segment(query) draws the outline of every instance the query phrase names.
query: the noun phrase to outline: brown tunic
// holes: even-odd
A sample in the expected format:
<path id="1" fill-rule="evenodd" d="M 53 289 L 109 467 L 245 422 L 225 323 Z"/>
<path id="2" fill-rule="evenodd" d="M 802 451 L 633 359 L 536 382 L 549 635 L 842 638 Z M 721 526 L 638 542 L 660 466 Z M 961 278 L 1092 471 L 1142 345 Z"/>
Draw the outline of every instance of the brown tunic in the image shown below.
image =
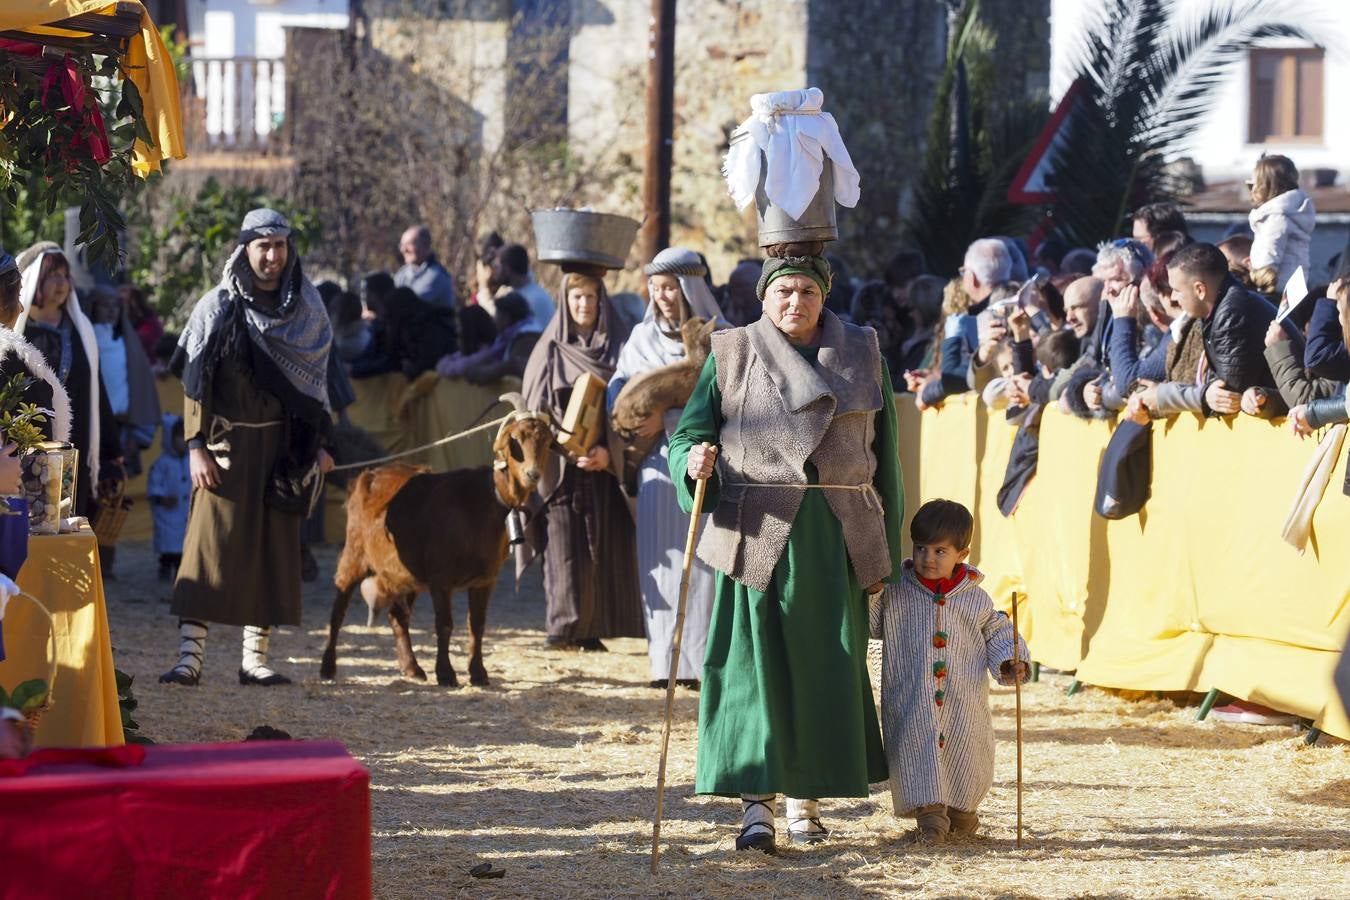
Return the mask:
<path id="1" fill-rule="evenodd" d="M 220 439 L 227 447 L 215 446 L 212 451 L 221 470 L 219 486 L 213 490 L 194 489 L 182 560 L 174 590 L 172 612 L 182 617 L 233 625 L 299 625 L 301 616 L 300 515 L 282 513 L 264 504 L 264 491 L 282 447 L 284 432 L 280 424 L 262 428 L 233 428 Z M 255 387 L 238 365 L 224 365 L 217 371 L 208 405 L 185 401 L 185 436 L 209 436 L 212 414 L 237 423 L 281 422 L 283 405 L 274 396 Z"/>
<path id="2" fill-rule="evenodd" d="M 560 484 L 545 503 L 547 543 L 544 555 L 544 580 L 547 602 L 546 625 L 549 636 L 575 641 L 593 638 L 645 637 L 637 569 L 635 525 L 616 478 L 611 472 L 587 472 L 567 463 Z"/>

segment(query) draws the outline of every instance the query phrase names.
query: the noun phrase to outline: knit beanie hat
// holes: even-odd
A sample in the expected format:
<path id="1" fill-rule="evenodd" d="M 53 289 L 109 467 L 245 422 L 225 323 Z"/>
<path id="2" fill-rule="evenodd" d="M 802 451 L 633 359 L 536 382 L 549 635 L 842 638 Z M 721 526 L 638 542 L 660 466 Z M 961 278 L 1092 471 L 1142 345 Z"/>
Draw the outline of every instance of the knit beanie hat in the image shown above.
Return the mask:
<path id="1" fill-rule="evenodd" d="M 831 282 L 831 267 L 824 257 L 817 256 L 801 257 L 770 258 L 765 260 L 762 273 L 756 288 L 757 297 L 762 301 L 770 284 L 777 279 L 791 275 L 803 275 L 813 280 L 820 287 L 822 295 L 828 294 Z"/>

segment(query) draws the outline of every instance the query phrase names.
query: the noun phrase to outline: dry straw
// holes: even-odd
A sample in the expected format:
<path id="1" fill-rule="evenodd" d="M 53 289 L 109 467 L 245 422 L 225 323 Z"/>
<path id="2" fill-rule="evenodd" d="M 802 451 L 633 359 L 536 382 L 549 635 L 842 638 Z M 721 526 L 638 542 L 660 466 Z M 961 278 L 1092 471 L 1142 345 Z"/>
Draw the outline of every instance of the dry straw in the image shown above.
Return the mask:
<path id="1" fill-rule="evenodd" d="M 559 654 L 542 649 L 543 602 L 536 567 L 517 593 L 504 576 L 489 612 L 485 651 L 492 687 L 450 690 L 398 680 L 388 627 L 365 628 L 353 618 L 343 631 L 338 683 L 325 685 L 316 679 L 333 587 L 321 582 L 306 587 L 305 629 L 282 629 L 272 640 L 277 665 L 302 682 L 289 688 L 243 690 L 234 682 L 239 649 L 238 629 L 212 629 L 201 688 L 156 685 L 153 676 L 171 664 L 177 639 L 148 546 L 124 542 L 117 559 L 119 581 L 106 584 L 118 665 L 136 675 L 139 722 L 155 738 L 180 741 L 238 740 L 260 723 L 280 727 L 301 738 L 341 738 L 371 771 L 374 888 L 377 898 L 474 897 L 952 897 L 956 896 L 1117 897 L 1344 896 L 1350 863 L 1350 756 L 1343 745 L 1306 747 L 1292 730 L 1193 722 L 1194 711 L 1148 695 L 1135 701 L 1094 689 L 1066 698 L 1067 676 L 1046 676 L 1024 689 L 1024 737 L 1033 766 L 1025 786 L 1028 825 L 1023 850 L 1016 850 L 1013 689 L 995 687 L 992 700 L 997 745 L 996 783 L 981 808 L 981 838 L 934 848 L 906 847 L 900 837 L 913 823 L 897 820 L 881 785 L 867 798 L 823 802 L 824 815 L 837 834 L 827 845 L 806 850 L 784 845 L 778 858 L 733 852 L 740 805 L 728 799 L 692 797 L 698 695 L 682 689 L 676 694 L 660 875 L 648 874 L 651 800 L 659 751 L 662 694 L 650 688 L 645 642 L 616 639 L 609 654 Z M 414 642 L 424 662 L 434 651 L 430 606 L 423 599 L 414 611 Z M 451 658 L 462 671 L 466 663 L 462 599 Z M 507 870 L 501 880 L 472 880 L 466 871 L 485 861 Z M 322 570 L 332 572 L 333 551 L 318 553 Z"/>

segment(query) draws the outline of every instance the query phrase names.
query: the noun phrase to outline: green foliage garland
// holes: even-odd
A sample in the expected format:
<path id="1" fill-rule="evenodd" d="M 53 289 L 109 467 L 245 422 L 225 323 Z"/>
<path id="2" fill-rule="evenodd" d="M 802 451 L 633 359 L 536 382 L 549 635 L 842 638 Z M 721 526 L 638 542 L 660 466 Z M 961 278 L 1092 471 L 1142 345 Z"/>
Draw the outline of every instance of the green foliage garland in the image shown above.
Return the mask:
<path id="1" fill-rule="evenodd" d="M 119 80 L 120 70 L 115 57 L 84 54 L 70 55 L 85 89 L 84 109 L 72 110 L 54 89 L 44 103 L 41 93 L 43 75 L 32 66 L 30 58 L 0 51 L 0 115 L 5 119 L 0 134 L 0 223 L 7 226 L 0 234 L 0 241 L 18 247 L 20 242 L 61 233 L 53 228 L 64 206 L 80 207 L 80 242 L 87 244 L 90 261 L 116 268 L 119 255 L 119 233 L 125 224 L 118 203 L 140 181 L 132 166 L 132 146 L 137 137 L 151 147 L 155 141 L 146 124 L 140 94 L 131 80 Z M 112 158 L 100 165 L 82 143 L 88 138 L 87 117 L 95 107 L 103 114 Z"/>

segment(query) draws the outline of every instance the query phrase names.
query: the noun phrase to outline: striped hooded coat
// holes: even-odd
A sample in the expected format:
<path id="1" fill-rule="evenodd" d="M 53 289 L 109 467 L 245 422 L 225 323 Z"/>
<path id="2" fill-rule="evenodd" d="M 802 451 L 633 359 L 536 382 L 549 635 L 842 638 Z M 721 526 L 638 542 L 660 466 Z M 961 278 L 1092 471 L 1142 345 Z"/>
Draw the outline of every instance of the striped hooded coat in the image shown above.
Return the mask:
<path id="1" fill-rule="evenodd" d="M 949 595 L 934 594 L 919 581 L 911 561 L 906 560 L 900 582 L 887 586 L 869 610 L 872 638 L 882 638 L 881 721 L 895 815 L 911 816 L 918 807 L 937 804 L 973 813 L 993 783 L 994 734 L 988 698 L 990 675 L 1007 685 L 1012 681 L 1000 678 L 1000 665 L 1013 657 L 1013 628 L 1007 616 L 995 610 L 988 594 L 979 585 L 984 575 L 967 565 L 967 576 Z M 1018 639 L 1018 658 L 1028 660 L 1025 641 Z"/>

